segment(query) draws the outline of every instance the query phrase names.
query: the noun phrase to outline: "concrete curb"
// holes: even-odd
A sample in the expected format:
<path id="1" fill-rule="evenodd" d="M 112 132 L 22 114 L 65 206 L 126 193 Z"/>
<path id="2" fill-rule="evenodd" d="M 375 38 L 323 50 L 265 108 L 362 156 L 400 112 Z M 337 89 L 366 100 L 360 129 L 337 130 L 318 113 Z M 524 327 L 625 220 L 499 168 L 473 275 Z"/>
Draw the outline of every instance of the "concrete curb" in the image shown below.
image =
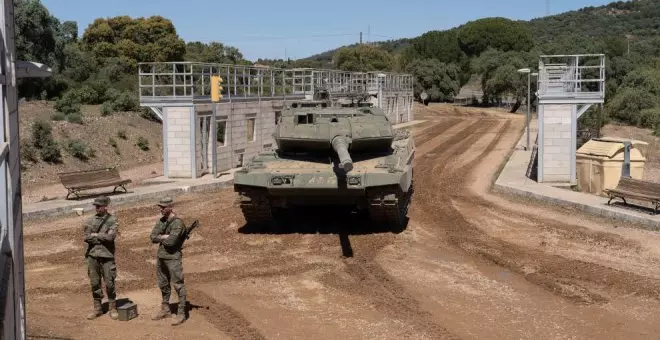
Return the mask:
<path id="1" fill-rule="evenodd" d="M 132 193 L 123 195 L 112 196 L 112 206 L 117 207 L 154 200 L 163 195 L 175 197 L 189 193 L 197 193 L 213 191 L 226 188 L 233 186 L 233 179 L 225 181 L 188 185 L 183 185 L 179 187 L 152 191 L 143 193 Z M 94 199 L 86 199 L 69 205 L 38 210 L 23 213 L 23 221 L 32 221 L 46 218 L 65 217 L 77 215 L 76 211 L 89 212 L 93 210 L 91 203 Z"/>
<path id="2" fill-rule="evenodd" d="M 494 193 L 527 199 L 532 199 L 537 201 L 574 209 L 594 215 L 611 219 L 618 221 L 637 224 L 647 230 L 656 231 L 660 231 L 660 221 L 633 215 L 627 214 L 623 212 L 616 212 L 603 208 L 586 204 L 566 200 L 555 197 L 545 195 L 511 186 L 496 183 L 491 189 Z"/>
<path id="3" fill-rule="evenodd" d="M 646 217 L 624 211 L 615 211 L 604 203 L 602 206 L 578 202 L 534 191 L 532 188 L 518 186 L 514 185 L 504 184 L 502 178 L 504 174 L 514 172 L 514 176 L 525 176 L 524 172 L 520 174 L 515 174 L 516 171 L 512 165 L 516 152 L 521 152 L 514 148 L 509 155 L 510 156 L 495 182 L 491 187 L 491 191 L 501 195 L 534 200 L 541 203 L 545 203 L 576 210 L 593 215 L 610 219 L 616 221 L 625 222 L 638 225 L 642 229 L 653 231 L 660 231 L 660 220 L 650 216 Z"/>

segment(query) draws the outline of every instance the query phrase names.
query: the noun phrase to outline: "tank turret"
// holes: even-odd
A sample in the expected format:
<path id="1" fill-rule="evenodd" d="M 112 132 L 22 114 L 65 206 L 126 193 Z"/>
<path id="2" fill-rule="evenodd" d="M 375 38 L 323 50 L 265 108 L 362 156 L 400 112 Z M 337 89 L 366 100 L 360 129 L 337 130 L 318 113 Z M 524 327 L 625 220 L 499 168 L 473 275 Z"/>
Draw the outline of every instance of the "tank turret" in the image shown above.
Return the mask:
<path id="1" fill-rule="evenodd" d="M 352 158 L 359 154 L 385 152 L 389 152 L 394 138 L 394 132 L 390 123 L 380 108 L 359 106 L 345 107 L 334 107 L 320 104 L 313 105 L 308 101 L 304 106 L 294 102 L 291 107 L 284 111 L 273 136 L 280 154 L 304 154 L 322 156 L 329 153 L 338 158 L 338 165 L 347 172 L 353 170 Z"/>

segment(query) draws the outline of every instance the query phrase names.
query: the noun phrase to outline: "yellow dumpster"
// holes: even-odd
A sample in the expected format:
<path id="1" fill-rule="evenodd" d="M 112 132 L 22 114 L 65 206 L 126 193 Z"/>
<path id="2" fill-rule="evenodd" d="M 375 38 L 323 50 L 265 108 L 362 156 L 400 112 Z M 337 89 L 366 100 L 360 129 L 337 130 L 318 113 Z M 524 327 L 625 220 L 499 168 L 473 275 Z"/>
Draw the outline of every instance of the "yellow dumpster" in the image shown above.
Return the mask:
<path id="1" fill-rule="evenodd" d="M 605 138 L 597 140 L 590 140 L 577 150 L 576 155 L 576 174 L 579 191 L 598 195 L 602 195 L 603 189 L 612 189 L 616 187 L 622 174 L 624 159 L 624 146 L 623 139 L 619 138 Z M 638 179 L 642 179 L 646 159 L 643 154 L 647 149 L 648 143 L 637 140 L 631 140 L 632 146 L 630 153 L 630 174 L 632 178 Z"/>

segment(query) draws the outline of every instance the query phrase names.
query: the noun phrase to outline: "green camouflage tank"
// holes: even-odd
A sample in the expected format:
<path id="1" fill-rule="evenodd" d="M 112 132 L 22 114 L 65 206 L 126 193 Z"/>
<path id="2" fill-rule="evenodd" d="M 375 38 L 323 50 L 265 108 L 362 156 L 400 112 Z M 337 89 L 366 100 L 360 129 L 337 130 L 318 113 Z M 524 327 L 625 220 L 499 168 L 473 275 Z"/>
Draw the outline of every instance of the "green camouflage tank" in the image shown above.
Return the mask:
<path id="1" fill-rule="evenodd" d="M 374 222 L 387 224 L 396 229 L 404 223 L 412 194 L 414 146 L 413 138 L 408 130 L 394 128 L 382 110 L 365 103 L 354 103 L 346 105 L 332 105 L 330 100 L 310 100 L 293 103 L 283 111 L 274 134 L 277 147 L 273 150 L 263 150 L 234 175 L 234 191 L 239 193 L 241 209 L 248 223 L 260 223 L 274 221 L 273 210 L 308 205 L 324 206 L 331 205 L 350 205 L 362 211 L 366 211 Z"/>

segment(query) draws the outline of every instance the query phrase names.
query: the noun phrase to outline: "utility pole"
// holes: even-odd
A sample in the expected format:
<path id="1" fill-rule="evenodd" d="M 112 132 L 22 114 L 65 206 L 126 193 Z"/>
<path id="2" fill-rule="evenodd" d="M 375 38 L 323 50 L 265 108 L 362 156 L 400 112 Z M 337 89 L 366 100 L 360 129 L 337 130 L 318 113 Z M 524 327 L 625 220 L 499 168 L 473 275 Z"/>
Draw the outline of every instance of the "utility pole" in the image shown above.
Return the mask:
<path id="1" fill-rule="evenodd" d="M 367 43 L 370 44 L 371 42 L 370 25 L 368 25 Z"/>
<path id="2" fill-rule="evenodd" d="M 361 46 L 362 42 L 362 32 L 360 32 L 360 42 L 359 42 Z"/>

